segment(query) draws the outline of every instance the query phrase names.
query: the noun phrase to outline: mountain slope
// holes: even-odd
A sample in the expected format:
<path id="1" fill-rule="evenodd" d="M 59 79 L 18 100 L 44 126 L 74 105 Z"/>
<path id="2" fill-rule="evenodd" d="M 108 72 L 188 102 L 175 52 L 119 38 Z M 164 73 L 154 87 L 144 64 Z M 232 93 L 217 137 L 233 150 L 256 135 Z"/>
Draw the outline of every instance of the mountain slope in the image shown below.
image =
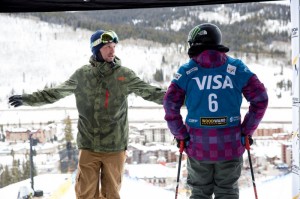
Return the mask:
<path id="1" fill-rule="evenodd" d="M 59 24 L 67 24 L 75 28 L 85 28 L 93 31 L 97 29 L 113 29 L 120 34 L 120 39 L 135 38 L 140 38 L 166 44 L 174 42 L 182 44 L 186 44 L 186 38 L 188 33 L 194 26 L 205 22 L 209 22 L 217 24 L 223 32 L 224 41 L 233 51 L 254 52 L 266 52 L 270 53 L 270 49 L 262 48 L 268 46 L 274 41 L 280 41 L 290 43 L 289 31 L 290 17 L 290 9 L 288 5 L 269 4 L 257 3 L 243 3 L 241 4 L 212 5 L 181 7 L 159 8 L 123 10 L 109 10 L 78 12 L 70 12 L 64 13 L 60 12 L 52 13 L 32 13 L 30 14 L 48 22 Z M 284 52 L 288 49 L 281 49 L 280 51 Z M 252 47 L 249 47 L 249 42 Z"/>

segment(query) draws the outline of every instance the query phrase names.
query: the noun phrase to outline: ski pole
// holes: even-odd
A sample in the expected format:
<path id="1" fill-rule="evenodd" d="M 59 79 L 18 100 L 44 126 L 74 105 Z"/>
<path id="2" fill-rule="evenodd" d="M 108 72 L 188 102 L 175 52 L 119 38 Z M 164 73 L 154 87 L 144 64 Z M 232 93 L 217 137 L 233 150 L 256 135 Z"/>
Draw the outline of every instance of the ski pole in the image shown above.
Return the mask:
<path id="1" fill-rule="evenodd" d="M 178 170 L 177 177 L 177 181 L 175 195 L 175 199 L 177 199 L 178 195 L 178 189 L 179 185 L 180 173 L 181 165 L 182 155 L 184 148 L 184 141 L 180 141 L 180 145 L 179 152 L 180 152 L 179 157 Z"/>
<path id="2" fill-rule="evenodd" d="M 255 180 L 254 175 L 252 163 L 251 158 L 250 152 L 250 148 L 249 137 L 247 136 L 245 136 L 245 147 L 247 151 L 248 155 L 249 162 L 250 166 L 251 173 L 253 186 L 254 189 L 255 199 L 258 199 L 258 197 L 257 193 Z"/>

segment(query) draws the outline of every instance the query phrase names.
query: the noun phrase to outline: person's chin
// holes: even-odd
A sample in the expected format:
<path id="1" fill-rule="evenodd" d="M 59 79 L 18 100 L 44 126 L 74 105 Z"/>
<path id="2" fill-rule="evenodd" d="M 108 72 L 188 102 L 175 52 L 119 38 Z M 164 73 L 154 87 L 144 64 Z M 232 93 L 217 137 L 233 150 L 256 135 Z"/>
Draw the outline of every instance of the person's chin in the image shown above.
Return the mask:
<path id="1" fill-rule="evenodd" d="M 114 57 L 110 57 L 105 60 L 108 62 L 112 62 L 114 59 Z"/>

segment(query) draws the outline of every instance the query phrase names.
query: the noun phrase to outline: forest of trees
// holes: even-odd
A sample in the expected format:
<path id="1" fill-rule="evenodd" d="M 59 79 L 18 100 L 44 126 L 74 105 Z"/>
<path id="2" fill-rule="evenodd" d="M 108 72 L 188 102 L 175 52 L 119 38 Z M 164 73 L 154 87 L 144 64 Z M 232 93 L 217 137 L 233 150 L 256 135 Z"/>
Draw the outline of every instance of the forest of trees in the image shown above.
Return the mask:
<path id="1" fill-rule="evenodd" d="M 7 165 L 4 166 L 0 164 L 0 188 L 7 186 L 7 185 L 22 181 L 27 179 L 30 178 L 30 170 L 31 170 L 29 154 L 25 154 L 26 160 L 22 162 L 21 163 L 19 159 L 15 161 L 13 149 L 11 154 L 13 157 L 12 167 L 10 167 Z M 33 171 L 33 176 L 36 176 L 37 172 L 35 168 Z"/>

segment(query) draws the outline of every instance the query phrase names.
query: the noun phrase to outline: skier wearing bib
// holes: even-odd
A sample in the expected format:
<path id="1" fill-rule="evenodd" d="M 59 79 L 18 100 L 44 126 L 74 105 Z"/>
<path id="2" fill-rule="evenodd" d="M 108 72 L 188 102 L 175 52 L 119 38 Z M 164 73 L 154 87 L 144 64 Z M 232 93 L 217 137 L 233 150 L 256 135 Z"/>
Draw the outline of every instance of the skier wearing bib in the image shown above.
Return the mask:
<path id="1" fill-rule="evenodd" d="M 79 150 L 79 159 L 75 187 L 76 199 L 120 199 L 120 191 L 126 156 L 125 152 L 127 148 L 129 128 L 128 123 L 128 103 L 127 98 L 129 94 L 134 93 L 146 100 L 154 102 L 158 104 L 162 104 L 165 91 L 158 87 L 153 86 L 143 81 L 129 68 L 122 66 L 121 61 L 115 54 L 115 49 L 118 42 L 118 35 L 113 31 L 98 30 L 90 37 L 90 45 L 93 55 L 89 58 L 89 63 L 77 69 L 69 79 L 57 87 L 35 92 L 31 94 L 16 95 L 9 97 L 9 102 L 12 106 L 17 107 L 22 105 L 35 106 L 40 106 L 46 104 L 53 103 L 71 94 L 75 94 L 76 104 L 79 116 L 78 121 L 78 126 L 77 143 Z M 99 184 L 101 188 L 99 192 Z"/>
<path id="2" fill-rule="evenodd" d="M 239 195 L 238 180 L 241 174 L 243 162 L 243 155 L 245 147 L 241 141 L 247 136 L 252 136 L 263 117 L 268 105 L 268 96 L 265 88 L 258 78 L 241 60 L 230 57 L 225 53 L 230 50 L 222 44 L 222 37 L 220 29 L 215 24 L 205 23 L 194 27 L 189 33 L 188 38 L 189 48 L 188 53 L 190 60 L 185 64 L 180 67 L 170 85 L 164 98 L 165 119 L 171 132 L 178 142 L 185 142 L 185 151 L 188 156 L 187 164 L 188 174 L 187 182 L 191 189 L 191 194 L 190 199 L 211 199 L 213 195 L 218 199 L 238 199 Z M 240 111 L 242 100 L 242 94 L 250 104 L 248 111 L 242 121 Z M 187 115 L 184 123 L 181 115 L 180 110 L 184 103 L 187 109 Z"/>

